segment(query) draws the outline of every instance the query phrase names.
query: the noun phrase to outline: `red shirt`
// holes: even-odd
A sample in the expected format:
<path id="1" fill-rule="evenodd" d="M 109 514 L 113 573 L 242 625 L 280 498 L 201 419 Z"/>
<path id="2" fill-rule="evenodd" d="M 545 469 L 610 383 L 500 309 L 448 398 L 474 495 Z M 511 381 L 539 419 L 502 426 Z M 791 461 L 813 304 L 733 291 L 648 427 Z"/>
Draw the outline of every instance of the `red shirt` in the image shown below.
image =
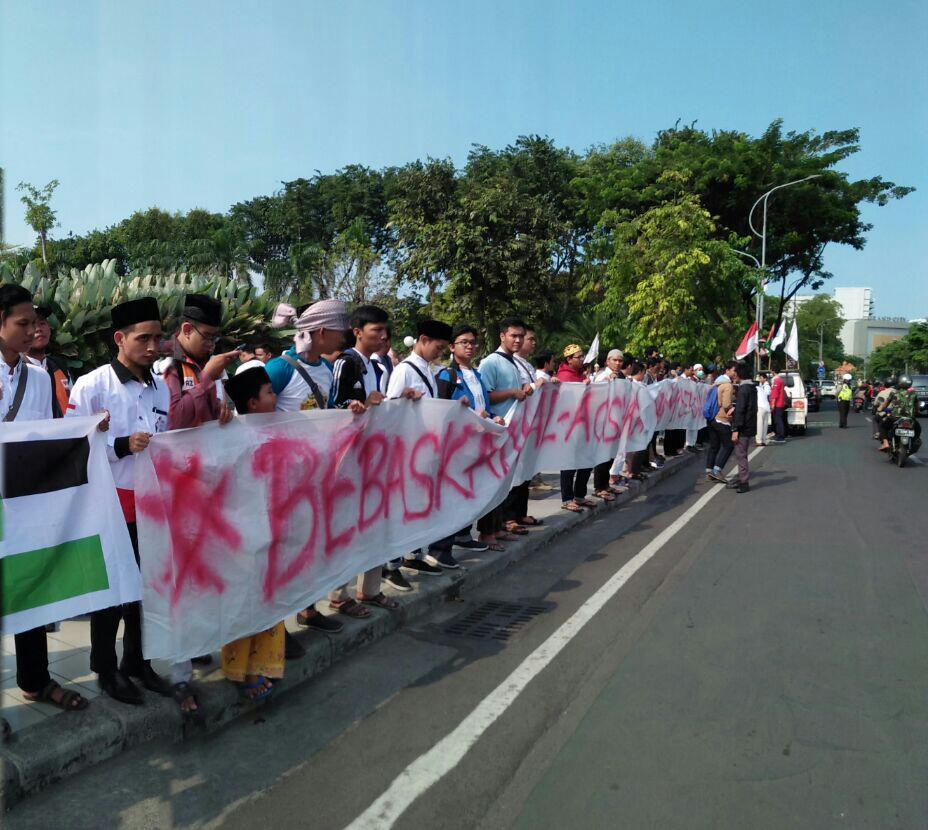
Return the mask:
<path id="1" fill-rule="evenodd" d="M 557 379 L 563 382 L 574 382 L 583 383 L 585 379 L 582 373 L 574 369 L 567 363 L 562 363 L 559 367 L 556 374 Z"/>
<path id="2" fill-rule="evenodd" d="M 785 384 L 783 378 L 777 374 L 773 381 L 769 398 L 771 408 L 781 407 L 786 408 L 786 401 Z"/>

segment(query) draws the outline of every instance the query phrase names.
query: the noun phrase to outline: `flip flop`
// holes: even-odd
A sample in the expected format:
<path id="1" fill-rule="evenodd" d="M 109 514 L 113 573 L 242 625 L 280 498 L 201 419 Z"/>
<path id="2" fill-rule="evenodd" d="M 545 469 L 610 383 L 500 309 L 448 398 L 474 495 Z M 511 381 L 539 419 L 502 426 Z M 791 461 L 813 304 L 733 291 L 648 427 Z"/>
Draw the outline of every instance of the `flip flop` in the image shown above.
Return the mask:
<path id="1" fill-rule="evenodd" d="M 540 526 L 544 524 L 544 521 L 533 516 L 526 516 L 520 522 L 521 525 L 524 525 L 529 527 Z"/>
<path id="2" fill-rule="evenodd" d="M 382 592 L 372 597 L 361 597 L 359 602 L 366 604 L 382 608 L 386 610 L 398 610 L 401 604 L 396 600 L 387 596 Z"/>
<path id="3" fill-rule="evenodd" d="M 369 617 L 371 612 L 366 608 L 353 599 L 349 598 L 339 602 L 329 602 L 329 608 L 336 612 L 357 619 L 363 619 Z"/>

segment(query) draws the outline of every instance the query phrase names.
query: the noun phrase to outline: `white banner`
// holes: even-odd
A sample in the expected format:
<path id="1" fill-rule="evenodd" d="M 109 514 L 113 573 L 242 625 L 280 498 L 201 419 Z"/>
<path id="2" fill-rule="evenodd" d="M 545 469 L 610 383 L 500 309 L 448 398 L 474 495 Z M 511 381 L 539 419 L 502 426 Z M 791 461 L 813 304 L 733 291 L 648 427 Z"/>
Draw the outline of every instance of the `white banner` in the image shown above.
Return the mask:
<path id="1" fill-rule="evenodd" d="M 516 408 L 507 426 L 497 426 L 456 403 L 434 400 L 388 401 L 360 416 L 341 410 L 247 416 L 222 427 L 216 424 L 154 436 L 148 452 L 138 457 L 136 491 L 144 592 L 145 656 L 176 661 L 217 650 L 221 645 L 267 628 L 315 601 L 362 572 L 457 531 L 502 502 L 513 484 L 526 480 L 539 471 L 589 467 L 625 452 L 645 448 L 655 428 L 699 428 L 706 386 L 682 380 L 648 387 L 625 382 L 547 385 Z"/>
<path id="2" fill-rule="evenodd" d="M 4 633 L 17 633 L 110 606 L 138 600 L 141 595 L 141 581 L 107 458 L 105 436 L 95 428 L 103 416 L 0 423 L 0 487 L 2 491 L 3 532 L 0 544 L 0 579 L 2 583 L 2 626 Z"/>

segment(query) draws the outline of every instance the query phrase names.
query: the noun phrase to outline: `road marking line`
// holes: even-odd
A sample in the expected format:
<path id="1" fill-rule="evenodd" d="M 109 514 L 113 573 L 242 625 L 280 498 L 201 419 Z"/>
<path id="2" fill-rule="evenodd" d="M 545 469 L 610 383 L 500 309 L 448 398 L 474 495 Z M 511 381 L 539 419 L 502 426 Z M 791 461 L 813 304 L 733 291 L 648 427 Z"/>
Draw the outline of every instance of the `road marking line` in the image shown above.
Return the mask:
<path id="1" fill-rule="evenodd" d="M 348 826 L 347 830 L 385 830 L 392 827 L 401 816 L 420 796 L 454 769 L 480 738 L 511 705 L 532 680 L 546 668 L 554 659 L 639 570 L 651 559 L 712 499 L 726 488 L 713 487 L 623 566 L 477 706 L 454 730 L 408 766 L 396 777 L 384 793 Z M 749 461 L 765 448 L 757 447 L 749 454 Z"/>

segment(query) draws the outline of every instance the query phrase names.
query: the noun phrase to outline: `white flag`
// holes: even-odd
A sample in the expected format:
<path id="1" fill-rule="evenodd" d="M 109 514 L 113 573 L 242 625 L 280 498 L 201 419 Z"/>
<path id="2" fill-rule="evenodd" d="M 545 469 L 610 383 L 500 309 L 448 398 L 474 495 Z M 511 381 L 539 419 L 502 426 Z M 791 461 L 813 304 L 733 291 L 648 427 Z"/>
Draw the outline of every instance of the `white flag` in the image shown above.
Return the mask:
<path id="1" fill-rule="evenodd" d="M 798 329 L 796 321 L 794 320 L 790 331 L 789 338 L 784 350 L 787 356 L 793 360 L 798 364 L 799 358 Z"/>
<path id="2" fill-rule="evenodd" d="M 583 361 L 584 365 L 595 363 L 598 357 L 600 346 L 600 335 L 597 333 Z"/>
<path id="3" fill-rule="evenodd" d="M 786 323 L 785 318 L 783 318 L 775 335 L 768 347 L 769 351 L 772 352 L 786 341 Z"/>

